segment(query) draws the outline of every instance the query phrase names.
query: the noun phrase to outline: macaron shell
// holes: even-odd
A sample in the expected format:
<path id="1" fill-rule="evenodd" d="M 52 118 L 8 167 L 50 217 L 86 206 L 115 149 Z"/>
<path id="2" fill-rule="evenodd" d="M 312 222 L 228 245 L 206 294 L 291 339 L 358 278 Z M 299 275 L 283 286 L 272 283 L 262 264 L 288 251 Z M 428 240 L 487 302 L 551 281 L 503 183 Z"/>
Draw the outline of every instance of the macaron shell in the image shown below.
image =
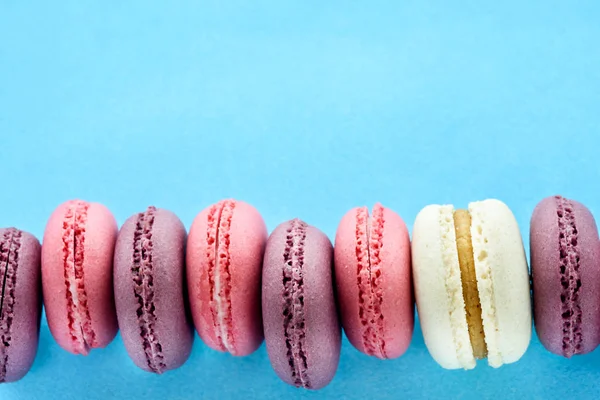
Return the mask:
<path id="1" fill-rule="evenodd" d="M 307 373 L 311 389 L 321 389 L 333 379 L 339 362 L 341 343 L 341 330 L 334 297 L 332 264 L 333 260 L 333 249 L 330 241 L 321 231 L 308 225 L 305 239 L 303 272 L 305 345 L 308 369 Z M 284 311 L 282 272 L 286 242 L 287 230 L 291 223 L 289 221 L 278 226 L 268 239 L 263 267 L 262 296 L 263 318 L 267 351 L 273 368 L 278 376 L 290 385 L 295 385 L 288 360 L 284 327 Z"/>
<path id="2" fill-rule="evenodd" d="M 412 242 L 412 266 L 414 286 L 418 315 L 426 347 L 434 360 L 445 369 L 474 368 L 475 362 L 470 341 L 460 278 L 460 271 L 455 241 L 454 229 L 448 229 L 447 244 L 443 241 L 440 225 L 442 213 L 452 216 L 453 206 L 429 205 L 420 211 L 414 222 Z M 449 252 L 448 259 L 455 261 L 452 274 L 448 274 L 444 259 L 444 248 Z"/>
<path id="3" fill-rule="evenodd" d="M 486 343 L 488 350 L 488 363 L 493 367 L 515 362 L 521 358 L 529 346 L 532 326 L 530 284 L 527 260 L 517 221 L 508 206 L 499 200 L 490 199 L 471 203 L 468 207 L 472 217 L 472 226 L 473 246 L 478 289 L 482 307 L 482 316 Z M 495 312 L 495 330 L 490 325 L 490 320 L 486 318 L 486 305 L 485 300 L 488 295 L 491 299 L 489 306 Z M 479 268 L 483 260 L 490 267 L 490 279 L 482 279 Z"/>
<path id="4" fill-rule="evenodd" d="M 117 234 L 117 225 L 113 215 L 105 206 L 97 203 L 90 203 L 87 215 L 84 250 L 84 283 L 92 328 L 95 334 L 95 347 L 101 348 L 106 346 L 115 338 L 118 328 L 113 293 L 112 267 L 114 246 Z M 67 288 L 65 284 L 63 260 L 63 222 L 69 202 L 60 205 L 52 214 L 45 230 L 42 248 L 42 283 L 45 309 L 49 327 L 53 336 L 59 345 L 66 350 L 75 353 L 76 351 L 69 332 L 67 312 Z"/>
<path id="5" fill-rule="evenodd" d="M 184 267 L 186 232 L 182 223 L 174 213 L 163 209 L 155 209 L 152 230 L 152 273 L 154 314 L 156 318 L 154 326 L 154 334 L 161 347 L 165 371 L 181 367 L 189 357 L 193 342 L 193 332 L 191 322 L 187 317 L 184 297 L 185 275 Z M 114 276 L 115 296 L 119 325 L 124 344 L 130 357 L 138 367 L 151 372 L 144 349 L 137 312 L 140 306 L 134 292 L 134 284 L 131 268 L 133 264 L 133 243 L 137 220 L 137 214 L 129 218 L 120 229 L 115 249 Z"/>
<path id="6" fill-rule="evenodd" d="M 258 349 L 264 338 L 262 324 L 260 297 L 262 263 L 267 237 L 267 230 L 263 218 L 253 206 L 241 201 L 235 201 L 235 208 L 233 212 L 229 234 L 230 241 L 229 248 L 230 261 L 229 270 L 231 281 L 231 306 L 234 349 L 231 353 L 236 356 L 246 356 Z M 208 261 L 206 255 L 209 250 L 206 238 L 210 208 L 209 206 L 196 217 L 190 229 L 187 254 L 187 272 L 191 309 L 194 323 L 202 340 L 214 350 L 221 350 L 220 342 L 215 333 L 213 318 L 210 305 L 211 299 Z"/>
<path id="7" fill-rule="evenodd" d="M 536 207 L 531 218 L 530 231 L 531 263 L 533 286 L 534 321 L 537 334 L 544 347 L 554 354 L 563 355 L 563 322 L 560 297 L 562 292 L 560 270 L 559 232 L 556 201 L 553 197 L 544 198 Z M 581 203 L 571 200 L 577 231 L 577 245 L 579 253 L 579 272 L 581 280 L 579 299 L 582 310 L 582 354 L 588 353 L 594 350 L 600 342 L 600 250 L 596 222 L 590 211 Z"/>
<path id="8" fill-rule="evenodd" d="M 414 323 L 414 306 L 412 288 L 410 242 L 407 228 L 401 217 L 390 209 L 384 208 L 383 215 L 384 222 L 380 254 L 381 286 L 382 292 L 383 340 L 385 344 L 385 358 L 395 358 L 401 356 L 408 348 L 412 335 Z M 362 324 L 359 315 L 359 287 L 357 283 L 357 275 L 358 263 L 356 255 L 356 214 L 359 208 L 354 208 L 343 217 L 337 231 L 335 241 L 335 272 L 341 317 L 344 330 L 351 344 L 363 353 L 367 352 L 364 345 Z"/>
<path id="9" fill-rule="evenodd" d="M 26 232 L 22 232 L 18 266 L 15 282 L 13 314 L 10 345 L 7 349 L 7 368 L 4 382 L 16 382 L 25 376 L 33 364 L 38 348 L 42 303 L 41 290 L 40 243 L 34 236 Z M 0 229 L 0 236 L 4 235 L 4 229 Z"/>
<path id="10" fill-rule="evenodd" d="M 237 355 L 242 356 L 247 355 L 257 350 L 264 340 L 264 336 L 262 322 L 261 293 L 262 264 L 267 238 L 267 230 L 263 219 L 256 209 L 242 202 L 236 202 L 236 208 L 230 232 L 231 238 L 230 250 L 231 262 L 230 266 L 232 291 L 231 296 L 233 324 L 233 334 L 235 339 Z"/>

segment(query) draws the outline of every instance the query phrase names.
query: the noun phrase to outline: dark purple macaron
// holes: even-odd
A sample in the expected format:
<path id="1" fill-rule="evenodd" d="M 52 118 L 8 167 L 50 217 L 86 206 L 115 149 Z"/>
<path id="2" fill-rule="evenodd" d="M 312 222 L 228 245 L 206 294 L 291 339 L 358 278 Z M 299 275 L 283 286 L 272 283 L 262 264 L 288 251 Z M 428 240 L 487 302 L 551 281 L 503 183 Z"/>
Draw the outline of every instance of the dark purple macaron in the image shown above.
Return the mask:
<path id="1" fill-rule="evenodd" d="M 114 263 L 114 282 L 115 300 L 120 331 L 128 353 L 136 365 L 146 371 L 160 374 L 180 366 L 189 358 L 193 341 L 193 332 L 191 322 L 186 311 L 184 297 L 184 268 L 186 231 L 178 217 L 170 211 L 149 207 L 146 211 L 130 217 L 121 228 L 116 243 Z"/>
<path id="2" fill-rule="evenodd" d="M 295 218 L 278 226 L 268 239 L 264 258 L 262 286 L 262 303 L 264 331 L 267 350 L 272 366 L 279 377 L 288 384 L 309 389 L 319 389 L 327 385 L 334 377 L 339 361 L 341 342 L 341 330 L 336 308 L 332 278 L 332 262 L 333 250 L 330 240 L 321 231 Z"/>
<path id="3" fill-rule="evenodd" d="M 558 196 L 543 199 L 536 207 L 532 216 L 530 230 L 531 266 L 533 286 L 534 320 L 538 337 L 544 346 L 551 352 L 568 358 L 574 355 L 588 353 L 594 350 L 600 342 L 600 253 L 598 232 L 594 218 L 590 211 L 581 203 Z"/>
<path id="4" fill-rule="evenodd" d="M 42 302 L 41 289 L 41 266 L 40 262 L 41 248 L 39 241 L 32 235 L 14 228 L 0 229 L 0 287 L 1 291 L 0 306 L 0 382 L 14 382 L 25 376 L 30 369 L 34 361 L 38 346 Z"/>

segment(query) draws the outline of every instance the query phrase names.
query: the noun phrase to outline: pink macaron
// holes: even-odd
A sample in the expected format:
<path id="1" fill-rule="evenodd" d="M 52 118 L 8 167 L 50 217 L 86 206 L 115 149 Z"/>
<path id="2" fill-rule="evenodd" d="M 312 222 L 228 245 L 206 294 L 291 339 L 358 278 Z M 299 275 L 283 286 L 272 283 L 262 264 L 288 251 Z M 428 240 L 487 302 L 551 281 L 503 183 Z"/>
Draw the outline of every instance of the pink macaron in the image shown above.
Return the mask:
<path id="1" fill-rule="evenodd" d="M 414 323 L 414 304 L 411 280 L 411 263 L 409 234 L 405 224 L 399 215 L 380 204 L 376 204 L 370 216 L 367 207 L 353 208 L 342 219 L 337 230 L 334 249 L 335 269 L 338 300 L 343 328 L 351 344 L 362 353 L 382 359 L 390 359 L 400 357 L 407 350 L 412 336 Z"/>
<path id="2" fill-rule="evenodd" d="M 223 200 L 203 210 L 194 220 L 189 233 L 187 244 L 187 281 L 191 308 L 194 324 L 201 338 L 210 348 L 237 356 L 245 356 L 254 352 L 264 340 L 261 313 L 261 280 L 262 262 L 267 236 L 266 226 L 259 212 L 249 204 L 234 200 Z"/>
<path id="3" fill-rule="evenodd" d="M 91 349 L 104 347 L 111 343 L 118 330 L 114 299 L 112 274 L 113 254 L 117 232 L 117 224 L 111 212 L 104 205 L 78 200 L 71 200 L 62 204 L 52 213 L 45 230 L 42 246 L 42 283 L 44 302 L 48 324 L 53 337 L 62 348 L 74 354 L 87 355 Z"/>

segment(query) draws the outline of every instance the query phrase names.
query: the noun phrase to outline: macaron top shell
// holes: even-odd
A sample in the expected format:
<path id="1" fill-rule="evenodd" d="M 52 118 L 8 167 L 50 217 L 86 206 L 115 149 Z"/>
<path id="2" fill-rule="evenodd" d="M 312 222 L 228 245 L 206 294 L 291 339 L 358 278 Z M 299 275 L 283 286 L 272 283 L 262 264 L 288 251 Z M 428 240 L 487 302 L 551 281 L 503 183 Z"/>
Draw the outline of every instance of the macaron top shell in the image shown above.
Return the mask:
<path id="1" fill-rule="evenodd" d="M 482 307 L 482 315 L 488 352 L 488 363 L 493 367 L 518 361 L 528 348 L 531 338 L 532 322 L 530 284 L 527 260 L 518 224 L 511 210 L 502 201 L 491 199 L 469 204 L 469 210 L 473 219 L 473 246 L 479 291 Z M 486 324 L 495 314 L 495 324 Z"/>
<path id="2" fill-rule="evenodd" d="M 543 199 L 536 207 L 532 216 L 530 228 L 530 237 L 535 323 L 537 334 L 545 348 L 553 353 L 567 357 L 592 352 L 600 342 L 600 251 L 597 227 L 593 215 L 582 203 L 556 196 Z"/>
<path id="3" fill-rule="evenodd" d="M 200 336 L 207 345 L 215 350 L 226 352 L 236 356 L 246 356 L 257 350 L 264 338 L 262 324 L 260 300 L 260 288 L 262 261 L 267 238 L 267 229 L 262 217 L 254 207 L 242 201 L 232 200 L 224 200 L 203 210 L 193 221 L 188 238 L 187 263 L 187 274 L 193 320 Z"/>
<path id="4" fill-rule="evenodd" d="M 461 285 L 455 241 L 454 229 L 448 227 L 449 221 L 447 215 L 452 212 L 452 206 L 431 205 L 424 208 L 416 217 L 413 229 L 412 252 L 414 288 L 420 324 L 428 351 L 437 363 L 446 369 L 475 368 L 475 361 L 469 337 L 466 316 L 464 312 L 465 305 L 461 290 Z"/>
<path id="5" fill-rule="evenodd" d="M 117 224 L 111 212 L 104 205 L 77 200 L 73 200 L 62 204 L 53 212 L 46 227 L 42 247 L 42 283 L 46 314 L 51 333 L 61 347 L 74 354 L 88 354 L 91 348 L 101 348 L 106 346 L 115 338 L 118 328 L 113 293 L 112 267 L 114 246 L 117 233 Z"/>
<path id="6" fill-rule="evenodd" d="M 275 371 L 282 380 L 293 386 L 311 389 L 319 389 L 327 385 L 334 377 L 339 361 L 341 342 L 341 331 L 334 297 L 332 264 L 333 258 L 333 249 L 330 241 L 321 231 L 296 219 L 279 225 L 273 232 L 268 239 L 263 268 L 262 293 L 263 318 L 268 356 Z"/>
<path id="7" fill-rule="evenodd" d="M 126 349 L 136 365 L 149 372 L 160 373 L 179 367 L 187 360 L 191 352 L 193 340 L 193 332 L 190 321 L 187 316 L 184 297 L 185 277 L 184 267 L 186 232 L 181 220 L 173 213 L 164 209 L 150 207 L 144 212 L 130 217 L 121 228 L 115 248 L 114 282 L 116 303 L 120 330 Z"/>
<path id="8" fill-rule="evenodd" d="M 355 208 L 346 213 L 340 223 L 336 234 L 334 250 L 336 279 L 340 310 L 344 330 L 353 346 L 363 353 L 381 358 L 395 358 L 401 356 L 408 347 L 413 333 L 414 319 L 410 251 L 410 240 L 406 226 L 398 214 L 379 204 L 375 204 L 371 217 L 366 207 Z"/>
<path id="9" fill-rule="evenodd" d="M 0 229 L 0 273 L 2 296 L 0 311 L 0 336 L 2 340 L 0 344 L 0 382 L 14 382 L 24 377 L 30 369 L 37 353 L 42 302 L 41 297 L 40 245 L 38 240 L 31 234 L 12 228 Z"/>
<path id="10" fill-rule="evenodd" d="M 468 209 L 472 219 L 471 234 L 477 284 L 480 300 L 488 363 L 492 368 L 517 361 L 524 353 L 529 345 L 531 334 L 531 305 L 527 262 L 518 226 L 513 214 L 505 204 L 497 200 L 491 199 L 483 201 L 470 203 Z M 468 331 L 454 228 L 452 216 L 454 210 L 452 206 L 431 205 L 424 208 L 416 218 L 413 233 L 412 249 L 413 255 L 413 272 L 418 311 L 426 344 L 432 356 L 442 367 L 450 369 L 461 368 L 470 369 L 476 366 Z"/>

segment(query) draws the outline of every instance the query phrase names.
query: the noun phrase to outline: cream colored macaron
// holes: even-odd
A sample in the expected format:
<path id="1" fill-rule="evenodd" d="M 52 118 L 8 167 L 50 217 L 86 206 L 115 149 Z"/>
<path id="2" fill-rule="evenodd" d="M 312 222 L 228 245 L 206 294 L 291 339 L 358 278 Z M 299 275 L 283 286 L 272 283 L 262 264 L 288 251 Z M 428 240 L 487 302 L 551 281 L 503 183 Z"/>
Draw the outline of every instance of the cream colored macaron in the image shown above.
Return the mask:
<path id="1" fill-rule="evenodd" d="M 452 205 L 431 205 L 424 208 L 417 216 L 413 229 L 412 250 L 413 276 L 418 314 L 426 346 L 436 362 L 446 369 L 473 369 L 477 359 L 487 358 L 489 366 L 495 367 L 514 362 L 521 358 L 530 343 L 532 326 L 530 286 L 527 261 L 520 232 L 514 215 L 502 201 L 491 199 L 468 204 L 468 210 L 455 210 Z"/>

